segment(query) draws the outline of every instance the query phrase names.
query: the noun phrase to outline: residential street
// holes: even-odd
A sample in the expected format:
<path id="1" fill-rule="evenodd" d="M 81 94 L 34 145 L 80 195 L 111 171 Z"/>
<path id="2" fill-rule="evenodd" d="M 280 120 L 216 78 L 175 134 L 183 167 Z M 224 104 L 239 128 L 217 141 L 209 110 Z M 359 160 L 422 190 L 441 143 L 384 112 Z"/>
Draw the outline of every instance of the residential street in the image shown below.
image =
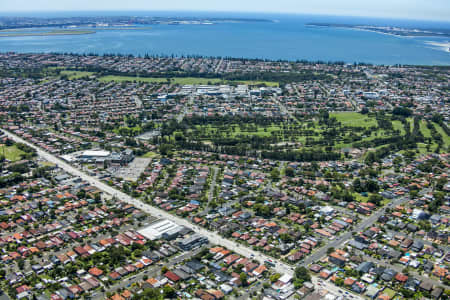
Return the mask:
<path id="1" fill-rule="evenodd" d="M 326 254 L 328 248 L 332 247 L 337 248 L 344 244 L 346 241 L 350 240 L 353 236 L 352 232 L 359 232 L 372 225 L 378 220 L 378 218 L 384 214 L 388 206 L 383 207 L 385 208 L 380 209 L 374 213 L 360 221 L 360 223 L 351 231 L 349 231 L 338 237 L 314 252 L 305 259 L 301 264 L 303 266 L 307 266 L 312 263 L 317 261 Z M 410 199 L 406 197 L 402 197 L 392 202 L 392 206 L 400 205 Z"/>
<path id="2" fill-rule="evenodd" d="M 185 226 L 193 230 L 193 231 L 203 235 L 209 239 L 210 243 L 224 246 L 244 256 L 254 258 L 262 264 L 269 259 L 275 262 L 275 270 L 280 273 L 293 275 L 293 267 L 290 266 L 237 243 L 224 238 L 218 234 L 195 225 L 191 223 L 187 220 L 168 213 L 158 208 L 145 204 L 138 200 L 110 186 L 93 177 L 86 174 L 75 168 L 53 155 L 45 151 L 15 135 L 9 132 L 5 131 L 6 135 L 17 142 L 26 144 L 36 149 L 38 155 L 50 162 L 55 164 L 67 172 L 88 182 L 92 185 L 124 202 L 131 204 L 154 216 L 156 216 L 170 220 L 180 225 Z"/>

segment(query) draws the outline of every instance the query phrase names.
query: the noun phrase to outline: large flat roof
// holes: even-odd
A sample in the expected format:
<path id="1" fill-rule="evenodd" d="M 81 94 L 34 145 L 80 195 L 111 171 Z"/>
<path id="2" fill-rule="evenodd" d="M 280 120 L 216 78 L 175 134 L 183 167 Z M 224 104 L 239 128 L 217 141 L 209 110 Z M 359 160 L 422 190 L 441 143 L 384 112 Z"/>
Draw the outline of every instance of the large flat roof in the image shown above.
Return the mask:
<path id="1" fill-rule="evenodd" d="M 149 239 L 152 240 L 160 239 L 164 233 L 167 233 L 172 231 L 176 229 L 181 229 L 181 226 L 169 220 L 164 219 L 156 222 L 138 231 L 138 233 L 139 233 Z"/>
<path id="2" fill-rule="evenodd" d="M 109 151 L 101 150 L 87 150 L 82 153 L 83 156 L 100 157 L 106 157 L 110 155 L 111 153 Z"/>

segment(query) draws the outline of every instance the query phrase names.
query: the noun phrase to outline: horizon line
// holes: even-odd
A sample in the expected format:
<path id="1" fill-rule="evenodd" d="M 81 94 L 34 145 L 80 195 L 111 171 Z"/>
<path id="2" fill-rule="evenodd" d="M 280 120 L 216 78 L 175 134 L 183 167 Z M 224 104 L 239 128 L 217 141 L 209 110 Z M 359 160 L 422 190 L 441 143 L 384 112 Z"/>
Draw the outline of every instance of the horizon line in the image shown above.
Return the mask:
<path id="1" fill-rule="evenodd" d="M 249 11 L 217 10 L 191 10 L 187 9 L 169 10 L 140 10 L 137 8 L 133 9 L 105 9 L 99 10 L 95 9 L 91 10 L 63 10 L 59 9 L 53 10 L 20 10 L 0 11 L 0 17 L 4 17 L 4 13 L 8 14 L 33 13 L 39 14 L 40 13 L 71 13 L 104 12 L 137 12 L 141 13 L 146 12 L 161 12 L 168 13 L 172 12 L 199 13 L 229 13 L 242 14 L 279 15 L 302 16 L 320 16 L 337 17 L 360 18 L 364 18 L 384 20 L 395 20 L 418 21 L 423 21 L 441 23 L 450 23 L 450 20 L 437 18 L 439 19 L 409 17 L 401 16 L 398 17 L 388 16 L 353 15 L 322 13 L 294 12 L 290 12 L 276 11 L 272 12 L 258 11 Z"/>

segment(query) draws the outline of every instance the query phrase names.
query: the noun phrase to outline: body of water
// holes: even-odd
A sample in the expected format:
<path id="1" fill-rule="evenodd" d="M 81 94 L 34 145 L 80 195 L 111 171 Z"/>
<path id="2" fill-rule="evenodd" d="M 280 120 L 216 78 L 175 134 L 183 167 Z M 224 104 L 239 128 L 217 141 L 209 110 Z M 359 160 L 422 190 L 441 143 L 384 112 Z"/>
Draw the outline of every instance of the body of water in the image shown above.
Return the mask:
<path id="1" fill-rule="evenodd" d="M 164 55 L 192 55 L 295 60 L 360 62 L 384 64 L 450 65 L 450 53 L 445 45 L 450 39 L 429 37 L 400 37 L 372 32 L 341 28 L 308 26 L 305 24 L 312 22 L 338 23 L 343 24 L 397 26 L 413 28 L 450 28 L 450 23 L 419 21 L 297 15 L 286 15 L 217 13 L 129 12 L 117 13 L 106 12 L 78 13 L 72 12 L 72 16 L 87 15 L 118 15 L 211 17 L 262 18 L 272 20 L 273 22 L 220 23 L 211 25 L 155 25 L 137 30 L 100 30 L 94 34 L 83 35 L 49 36 L 0 37 L 0 52 L 10 51 L 26 53 L 35 53 L 44 52 L 112 54 L 117 53 L 139 55 L 151 54 Z M 44 16 L 54 17 L 63 15 L 52 13 Z"/>

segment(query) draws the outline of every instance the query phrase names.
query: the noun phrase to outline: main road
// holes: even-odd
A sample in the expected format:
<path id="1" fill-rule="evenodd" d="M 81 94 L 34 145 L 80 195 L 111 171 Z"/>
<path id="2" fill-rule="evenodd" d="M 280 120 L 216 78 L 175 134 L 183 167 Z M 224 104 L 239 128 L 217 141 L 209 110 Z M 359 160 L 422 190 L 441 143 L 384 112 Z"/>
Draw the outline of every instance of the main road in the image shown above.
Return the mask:
<path id="1" fill-rule="evenodd" d="M 26 144 L 36 150 L 38 155 L 44 159 L 56 165 L 68 173 L 78 177 L 108 194 L 122 201 L 130 204 L 142 210 L 151 215 L 170 220 L 182 226 L 184 226 L 208 238 L 211 243 L 223 246 L 243 256 L 255 259 L 262 264 L 267 260 L 272 260 L 275 264 L 274 270 L 279 273 L 293 275 L 293 269 L 288 265 L 271 257 L 265 255 L 223 237 L 216 233 L 195 225 L 191 223 L 187 220 L 171 214 L 156 207 L 151 206 L 140 201 L 110 186 L 70 165 L 64 161 L 34 145 L 12 133 L 4 130 L 5 134 L 10 138 L 17 142 Z"/>
<path id="2" fill-rule="evenodd" d="M 275 264 L 274 270 L 279 273 L 292 275 L 294 274 L 293 267 L 286 264 L 280 261 L 225 238 L 216 233 L 193 224 L 187 220 L 174 215 L 170 214 L 165 211 L 141 202 L 118 190 L 83 172 L 44 150 L 8 131 L 3 130 L 7 136 L 17 142 L 26 144 L 36 150 L 38 155 L 44 159 L 56 165 L 74 176 L 77 176 L 106 193 L 111 195 L 122 201 L 130 204 L 141 209 L 147 213 L 160 218 L 165 218 L 190 229 L 208 238 L 210 243 L 220 245 L 232 250 L 240 255 L 254 259 L 258 261 L 262 264 L 267 260 L 272 260 Z M 311 281 L 320 288 L 339 295 L 339 288 L 326 281 L 318 282 L 318 278 L 313 276 Z M 318 261 L 326 252 L 327 247 L 323 247 L 311 255 L 306 261 L 310 262 Z M 337 246 L 347 240 L 351 237 L 351 233 L 347 233 L 342 237 L 332 242 L 329 247 Z M 385 210 L 380 210 L 380 212 L 373 215 L 363 222 L 366 226 L 369 224 L 374 223 Z M 359 296 L 353 295 L 353 299 L 363 299 Z M 305 261 L 302 265 L 310 264 Z"/>

